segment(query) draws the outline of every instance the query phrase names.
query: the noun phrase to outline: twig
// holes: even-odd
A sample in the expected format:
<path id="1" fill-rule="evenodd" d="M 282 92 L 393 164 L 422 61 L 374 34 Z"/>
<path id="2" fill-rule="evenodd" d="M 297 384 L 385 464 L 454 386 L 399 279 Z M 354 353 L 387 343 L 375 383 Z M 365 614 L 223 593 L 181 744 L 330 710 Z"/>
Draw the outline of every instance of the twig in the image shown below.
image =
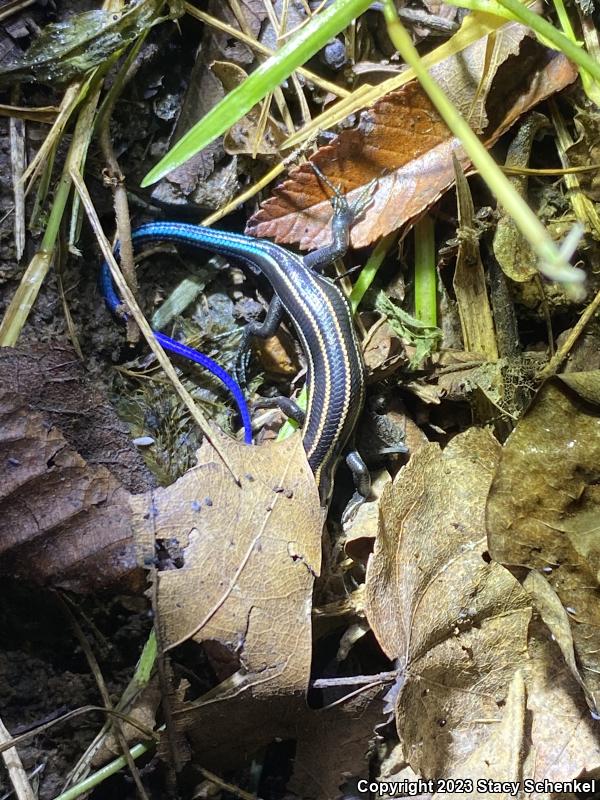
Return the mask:
<path id="1" fill-rule="evenodd" d="M 35 800 L 35 796 L 30 784 L 16 747 L 10 747 L 3 751 L 2 756 L 16 795 L 19 800 Z M 11 740 L 11 735 L 0 718 L 0 743 L 5 743 Z"/>
<path id="2" fill-rule="evenodd" d="M 317 679 L 311 682 L 310 686 L 314 689 L 322 689 L 346 685 L 359 685 L 389 682 L 395 681 L 398 676 L 398 671 L 394 671 L 382 672 L 377 674 L 330 678 Z"/>

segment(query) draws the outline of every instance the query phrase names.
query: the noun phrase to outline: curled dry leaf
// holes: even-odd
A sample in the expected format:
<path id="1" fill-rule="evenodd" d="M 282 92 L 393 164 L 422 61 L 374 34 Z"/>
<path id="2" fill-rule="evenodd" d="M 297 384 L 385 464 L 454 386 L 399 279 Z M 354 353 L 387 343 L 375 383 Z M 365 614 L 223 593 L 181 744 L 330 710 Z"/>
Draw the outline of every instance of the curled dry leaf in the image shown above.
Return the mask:
<path id="1" fill-rule="evenodd" d="M 313 581 L 320 569 L 323 516 L 314 479 L 303 450 L 299 433 L 285 441 L 252 448 L 222 436 L 220 444 L 241 480 L 239 486 L 207 442 L 199 452 L 197 465 L 169 487 L 132 497 L 135 537 L 143 552 L 152 555 L 156 545 L 175 544 L 182 556 L 179 568 L 158 573 L 156 615 L 162 648 L 168 649 L 188 640 L 217 642 L 223 652 L 229 652 L 229 674 L 236 673 L 236 694 L 244 686 L 243 696 L 306 691 L 311 661 L 311 605 Z"/>
<path id="2" fill-rule="evenodd" d="M 490 721 L 502 719 L 500 709 L 515 671 L 527 661 L 527 630 L 531 613 L 528 596 L 505 568 L 486 560 L 484 505 L 501 449 L 488 431 L 473 429 L 454 438 L 444 451 L 432 443 L 421 448 L 381 496 L 380 527 L 373 554 L 367 566 L 367 617 L 384 652 L 398 663 L 401 678 L 396 705 L 396 721 L 408 764 L 423 777 L 439 777 L 447 774 L 453 764 L 468 757 L 490 734 Z"/>
<path id="3" fill-rule="evenodd" d="M 371 191 L 372 201 L 352 229 L 351 239 L 353 247 L 362 247 L 412 221 L 435 203 L 454 181 L 452 153 L 465 169 L 468 165 L 466 156 L 417 83 L 412 82 L 382 98 L 364 113 L 358 126 L 342 132 L 330 145 L 320 148 L 312 159 L 334 185 L 339 185 L 352 203 L 361 198 L 372 181 L 377 180 Z M 297 243 L 304 249 L 320 247 L 328 241 L 332 209 L 325 190 L 309 164 L 304 164 L 290 172 L 290 179 L 281 184 L 248 223 L 247 232 L 258 237 L 271 237 L 282 243 Z M 572 82 L 577 74 L 571 64 L 560 54 L 543 51 L 538 71 L 511 66 L 511 74 L 531 77 L 530 83 L 509 100 L 504 95 L 506 75 L 491 88 L 488 98 L 497 104 L 499 90 L 502 94 L 501 113 L 491 121 L 483 137 L 489 147 L 527 110 Z M 468 82 L 446 87 L 460 108 L 475 114 L 474 128 L 484 124 L 487 119 L 479 107 L 480 86 L 471 67 Z M 482 46 L 481 41 L 472 45 L 480 54 L 480 77 L 488 67 L 487 46 Z M 463 63 L 469 52 L 468 47 L 464 52 L 438 65 L 440 75 L 450 70 L 449 61 Z M 508 52 L 514 52 L 518 30 L 523 39 L 524 29 L 512 23 Z M 492 60 L 492 70 L 500 66 Z"/>
<path id="4" fill-rule="evenodd" d="M 70 448 L 58 429 L 49 425 L 42 415 L 31 411 L 18 395 L 6 393 L 0 397 L 0 442 L 2 473 L 0 484 L 0 574 L 30 582 L 48 584 L 82 592 L 91 592 L 118 584 L 121 591 L 127 589 L 140 590 L 144 579 L 138 567 L 131 531 L 129 493 L 105 467 L 88 465 L 82 457 Z"/>
<path id="5" fill-rule="evenodd" d="M 453 283 L 462 331 L 464 349 L 473 353 L 483 353 L 486 361 L 494 362 L 498 360 L 498 349 L 494 327 L 494 322 L 486 286 L 485 274 L 481 257 L 478 238 L 474 232 L 474 206 L 469 186 L 460 165 L 453 158 L 456 175 L 457 205 L 460 234 Z"/>
<path id="6" fill-rule="evenodd" d="M 542 574 L 533 569 L 528 575 L 523 585 L 530 595 L 536 608 L 545 624 L 551 632 L 574 679 L 580 684 L 589 705 L 593 707 L 593 699 L 589 694 L 580 674 L 576 661 L 572 631 L 568 615 L 557 594 Z"/>
<path id="7" fill-rule="evenodd" d="M 487 507 L 490 553 L 500 563 L 523 566 L 541 571 L 558 596 L 570 619 L 576 659 L 593 710 L 598 711 L 600 698 L 600 666 L 597 631 L 600 627 L 600 605 L 598 601 L 600 558 L 598 540 L 600 457 L 600 371 L 572 373 L 547 382 L 506 443 L 489 495 Z"/>

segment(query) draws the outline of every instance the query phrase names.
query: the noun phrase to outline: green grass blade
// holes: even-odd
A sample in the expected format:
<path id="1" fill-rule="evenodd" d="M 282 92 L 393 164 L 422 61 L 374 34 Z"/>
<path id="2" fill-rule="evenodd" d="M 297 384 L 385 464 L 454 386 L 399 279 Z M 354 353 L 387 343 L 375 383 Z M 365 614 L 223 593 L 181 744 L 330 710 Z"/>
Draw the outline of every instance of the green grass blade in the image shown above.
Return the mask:
<path id="1" fill-rule="evenodd" d="M 425 324 L 432 327 L 437 327 L 437 274 L 435 252 L 435 237 L 434 224 L 430 215 L 425 215 L 415 226 L 415 264 L 414 268 L 415 308 L 415 317 Z"/>
<path id="2" fill-rule="evenodd" d="M 241 84 L 232 91 L 186 134 L 174 146 L 146 176 L 141 183 L 142 187 L 149 186 L 186 161 L 227 130 L 268 94 L 280 85 L 295 69 L 304 64 L 329 41 L 369 7 L 373 0 L 337 0 L 313 18 L 273 55 L 262 64 Z"/>

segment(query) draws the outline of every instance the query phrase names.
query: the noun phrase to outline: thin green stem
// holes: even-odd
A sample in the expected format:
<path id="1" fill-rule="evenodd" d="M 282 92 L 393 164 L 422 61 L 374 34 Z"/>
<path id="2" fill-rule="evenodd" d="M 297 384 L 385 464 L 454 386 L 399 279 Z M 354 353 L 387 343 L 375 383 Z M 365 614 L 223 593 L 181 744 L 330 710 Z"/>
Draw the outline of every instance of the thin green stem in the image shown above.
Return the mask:
<path id="1" fill-rule="evenodd" d="M 353 313 L 355 313 L 365 294 L 374 280 L 383 261 L 393 244 L 397 236 L 397 232 L 395 231 L 382 238 L 377 245 L 361 271 L 354 285 L 350 295 L 349 300 Z"/>
<path id="2" fill-rule="evenodd" d="M 120 756 L 104 766 L 96 772 L 81 781 L 56 797 L 55 800 L 75 800 L 99 785 L 107 779 L 118 772 L 126 766 L 126 760 L 124 756 Z M 134 761 L 149 750 L 156 746 L 154 742 L 149 742 L 145 743 L 138 743 L 129 750 L 129 754 Z"/>
<path id="3" fill-rule="evenodd" d="M 426 215 L 417 222 L 414 229 L 415 245 L 414 284 L 415 306 L 415 317 L 428 326 L 437 327 L 437 274 L 435 256 L 435 237 L 434 224 L 430 215 Z"/>

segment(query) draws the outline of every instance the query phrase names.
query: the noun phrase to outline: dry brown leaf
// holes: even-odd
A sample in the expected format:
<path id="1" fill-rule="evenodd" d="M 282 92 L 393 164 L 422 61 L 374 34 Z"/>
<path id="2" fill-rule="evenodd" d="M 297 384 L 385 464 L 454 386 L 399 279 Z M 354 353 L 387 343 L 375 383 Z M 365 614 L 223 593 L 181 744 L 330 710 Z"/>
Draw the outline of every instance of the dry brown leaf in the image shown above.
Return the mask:
<path id="1" fill-rule="evenodd" d="M 314 478 L 305 457 L 300 434 L 285 441 L 251 448 L 230 440 L 221 443 L 232 466 L 242 478 L 239 487 L 208 444 L 198 452 L 198 465 L 169 488 L 132 498 L 137 541 L 143 552 L 153 551 L 154 543 L 177 540 L 183 562 L 180 568 L 157 573 L 157 624 L 165 649 L 190 638 L 203 644 L 222 680 L 213 690 L 192 701 L 179 690 L 171 699 L 175 730 L 169 732 L 175 742 L 184 738 L 201 757 L 202 765 L 217 771 L 247 763 L 249 757 L 278 737 L 297 740 L 295 787 L 304 787 L 305 796 L 330 800 L 346 772 L 365 773 L 367 764 L 360 759 L 382 706 L 371 696 L 324 713 L 306 708 L 305 696 L 311 665 L 311 619 L 313 582 L 320 570 L 323 515 Z M 322 743 L 323 773 L 307 775 L 317 742 Z M 337 751 L 329 741 L 352 729 L 352 747 Z"/>
<path id="2" fill-rule="evenodd" d="M 431 66 L 430 73 L 476 133 L 482 134 L 488 126 L 487 102 L 500 69 L 501 75 L 493 100 L 495 104 L 502 103 L 519 79 L 514 57 L 518 55 L 524 40 L 529 34 L 526 28 L 516 23 L 508 23 L 486 37 L 481 38 L 455 56 Z M 521 59 L 521 71 L 523 66 Z"/>
<path id="3" fill-rule="evenodd" d="M 138 567 L 131 531 L 129 493 L 105 467 L 90 465 L 70 447 L 57 428 L 50 425 L 42 414 L 31 411 L 19 395 L 7 393 L 0 396 L 0 445 L 1 455 L 0 506 L 0 573 L 27 582 L 49 584 L 81 592 L 90 592 L 118 585 L 120 590 L 141 590 L 143 576 Z"/>
<path id="4" fill-rule="evenodd" d="M 484 511 L 486 498 L 499 456 L 499 445 L 489 432 L 474 428 L 454 438 L 443 452 L 434 444 L 424 446 L 399 473 L 391 487 L 384 491 L 380 505 L 381 528 L 367 570 L 367 617 L 384 652 L 398 663 L 402 676 L 396 707 L 396 721 L 407 761 L 423 777 L 441 777 L 459 760 L 467 758 L 490 734 L 490 722 L 502 718 L 498 705 L 504 701 L 515 670 L 527 660 L 526 634 L 530 616 L 529 597 L 506 569 L 485 559 L 486 545 Z"/>
<path id="5" fill-rule="evenodd" d="M 453 180 L 451 155 L 454 151 L 461 162 L 466 164 L 466 157 L 417 84 L 411 83 L 379 101 L 366 113 L 356 129 L 343 131 L 332 144 L 319 149 L 313 160 L 334 185 L 339 185 L 351 203 L 358 200 L 371 180 L 378 179 L 370 203 L 360 220 L 353 226 L 351 235 L 353 247 L 365 246 L 381 236 L 396 229 L 437 200 Z M 247 223 L 246 232 L 259 237 L 270 237 L 281 243 L 298 243 L 302 249 L 314 249 L 328 243 L 332 207 L 319 180 L 308 163 L 290 172 L 290 179 L 282 183 Z"/>
<path id="6" fill-rule="evenodd" d="M 187 702 L 176 705 L 174 715 L 181 727 L 186 727 L 186 737 L 203 766 L 218 772 L 249 767 L 253 755 L 259 752 L 264 759 L 264 748 L 275 740 L 295 743 L 294 773 L 289 784 L 296 798 L 310 800 L 333 800 L 343 795 L 339 789 L 348 776 L 367 777 L 369 770 L 369 744 L 376 724 L 382 722 L 382 687 L 378 686 L 366 689 L 356 696 L 331 708 L 309 709 L 303 695 L 283 695 L 261 696 L 242 693 L 239 697 L 215 703 Z"/>
<path id="7" fill-rule="evenodd" d="M 346 780 L 351 777 L 355 780 L 349 783 L 350 791 L 358 778 L 367 778 L 369 773 L 369 748 L 375 726 L 383 721 L 381 696 L 384 690 L 377 685 L 333 708 L 320 710 L 307 710 L 299 717 L 296 733 L 297 741 L 293 775 L 286 789 L 296 798 L 310 800 L 334 800 L 340 797 L 347 797 L 349 793 L 340 791 Z"/>
<path id="8" fill-rule="evenodd" d="M 496 783 L 500 781 L 512 783 L 514 788 L 507 791 L 495 790 L 493 795 L 496 800 L 505 800 L 516 795 L 521 786 L 522 755 L 525 750 L 526 689 L 522 670 L 517 669 L 512 678 L 503 708 L 502 718 L 490 725 L 490 735 L 468 758 L 455 766 L 448 776 L 455 779 L 464 790 L 437 793 L 433 796 L 439 800 L 443 797 L 464 798 L 465 778 L 472 783 L 472 791 L 467 792 L 470 800 L 489 800 L 490 795 L 489 782 Z"/>
<path id="9" fill-rule="evenodd" d="M 351 202 L 360 199 L 370 181 L 377 180 L 370 204 L 352 229 L 351 238 L 353 247 L 362 247 L 412 221 L 433 204 L 454 181 L 452 153 L 465 168 L 467 160 L 457 140 L 453 137 L 417 84 L 410 83 L 380 100 L 364 114 L 357 128 L 343 131 L 331 144 L 320 149 L 312 159 L 333 184 L 340 186 Z M 281 184 L 247 224 L 247 232 L 258 237 L 270 237 L 282 243 L 297 243 L 304 249 L 320 247 L 328 241 L 332 208 L 322 185 L 309 164 L 303 164 L 290 173 L 290 179 Z M 574 68 L 561 54 L 543 54 L 548 60 L 538 72 L 512 69 L 514 74 L 531 77 L 531 82 L 508 110 L 502 104 L 501 120 L 494 119 L 484 138 L 488 147 L 528 109 L 572 82 L 576 76 Z"/>
<path id="10" fill-rule="evenodd" d="M 198 464 L 169 487 L 131 498 L 136 541 L 145 553 L 153 553 L 155 543 L 176 542 L 183 562 L 179 569 L 158 572 L 156 619 L 163 649 L 191 639 L 197 642 L 212 640 L 229 656 L 230 673 L 237 673 L 233 693 L 258 696 L 280 692 L 303 692 L 308 684 L 311 656 L 311 605 L 313 581 L 320 570 L 323 515 L 314 478 L 305 457 L 299 433 L 286 441 L 253 448 L 220 436 L 230 464 L 242 478 L 240 487 L 207 442 L 198 453 Z"/>
<path id="11" fill-rule="evenodd" d="M 531 722 L 528 732 L 528 748 L 522 769 L 523 779 L 558 781 L 567 781 L 586 773 L 595 772 L 600 768 L 600 738 L 597 721 L 593 720 L 579 686 L 565 665 L 557 646 L 548 636 L 544 625 L 534 623 L 531 630 L 529 647 L 530 659 L 524 670 L 527 688 L 527 707 Z M 540 798 L 544 797 L 544 792 L 538 790 L 533 796 Z M 556 797 L 554 792 L 545 795 Z"/>
<path id="12" fill-rule="evenodd" d="M 497 561 L 542 571 L 570 617 L 576 658 L 593 708 L 597 713 L 600 694 L 600 666 L 597 631 L 600 627 L 600 604 L 598 600 L 600 553 L 598 538 L 600 495 L 597 484 L 600 477 L 600 371 L 585 373 L 572 373 L 547 382 L 504 446 L 488 499 L 487 512 L 490 552 Z"/>
<path id="13" fill-rule="evenodd" d="M 557 785 L 553 791 L 542 782 L 565 782 L 596 770 L 600 764 L 600 737 L 576 681 L 565 666 L 556 644 L 551 641 L 541 623 L 535 622 L 530 626 L 529 659 L 514 675 L 503 709 L 502 719 L 496 724 L 491 724 L 489 738 L 463 762 L 455 765 L 448 776 L 464 780 L 465 776 L 472 780 L 474 790 L 470 797 L 489 797 L 489 782 L 510 781 L 516 784 L 515 796 L 546 800 L 559 796 L 573 800 L 576 795 L 563 793 Z M 524 781 L 538 782 L 537 787 Z M 504 796 L 499 791 L 494 797 Z"/>

